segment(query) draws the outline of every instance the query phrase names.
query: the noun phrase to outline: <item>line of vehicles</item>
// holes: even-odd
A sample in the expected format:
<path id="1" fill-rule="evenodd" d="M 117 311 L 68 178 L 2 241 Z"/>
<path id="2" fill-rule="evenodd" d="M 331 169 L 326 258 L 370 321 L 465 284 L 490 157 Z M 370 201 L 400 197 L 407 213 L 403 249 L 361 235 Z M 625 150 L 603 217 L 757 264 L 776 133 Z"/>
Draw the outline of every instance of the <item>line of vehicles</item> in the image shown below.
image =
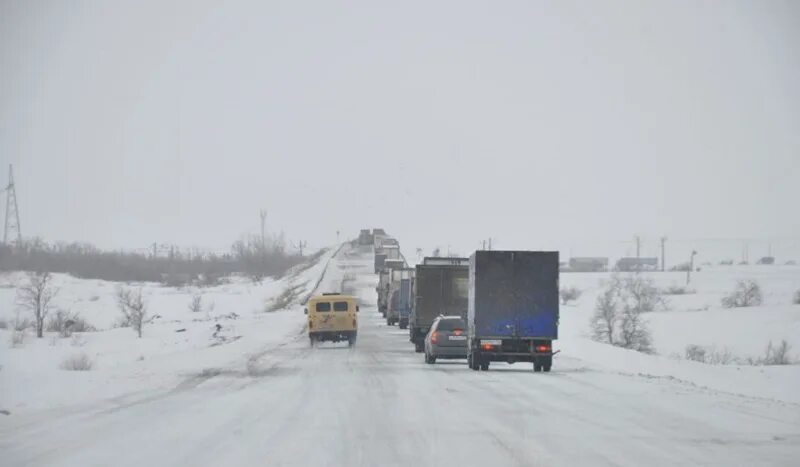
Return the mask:
<path id="1" fill-rule="evenodd" d="M 554 354 L 552 344 L 558 337 L 559 309 L 559 254 L 555 251 L 477 251 L 468 258 L 426 257 L 421 264 L 410 268 L 400 252 L 399 242 L 380 229 L 363 229 L 358 238 L 359 245 L 373 247 L 375 255 L 374 270 L 379 277 L 377 292 L 378 311 L 386 318 L 387 325 L 397 324 L 400 328 L 409 330 L 409 339 L 417 352 L 424 353 L 425 363 L 434 364 L 437 359 L 464 358 L 472 370 L 488 370 L 491 362 L 528 362 L 533 364 L 534 371 L 550 371 Z"/>

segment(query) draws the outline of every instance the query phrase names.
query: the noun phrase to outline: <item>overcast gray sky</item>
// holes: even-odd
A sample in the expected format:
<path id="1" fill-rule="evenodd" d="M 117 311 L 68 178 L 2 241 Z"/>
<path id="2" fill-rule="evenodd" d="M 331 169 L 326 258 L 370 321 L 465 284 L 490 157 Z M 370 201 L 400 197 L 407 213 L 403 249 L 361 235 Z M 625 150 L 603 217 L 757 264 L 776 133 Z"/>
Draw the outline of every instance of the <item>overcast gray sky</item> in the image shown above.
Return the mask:
<path id="1" fill-rule="evenodd" d="M 54 240 L 84 240 L 106 247 L 137 248 L 158 240 L 186 246 L 226 247 L 243 233 L 258 231 L 258 209 L 269 210 L 268 227 L 317 245 L 334 242 L 336 229 L 352 237 L 361 226 L 382 226 L 398 237 L 406 250 L 443 245 L 466 254 L 490 235 L 504 248 L 563 248 L 633 237 L 800 237 L 800 1 L 561 1 L 281 2 L 259 1 L 48 2 L 0 0 L 0 176 L 5 179 L 8 162 L 15 166 L 24 235 Z"/>

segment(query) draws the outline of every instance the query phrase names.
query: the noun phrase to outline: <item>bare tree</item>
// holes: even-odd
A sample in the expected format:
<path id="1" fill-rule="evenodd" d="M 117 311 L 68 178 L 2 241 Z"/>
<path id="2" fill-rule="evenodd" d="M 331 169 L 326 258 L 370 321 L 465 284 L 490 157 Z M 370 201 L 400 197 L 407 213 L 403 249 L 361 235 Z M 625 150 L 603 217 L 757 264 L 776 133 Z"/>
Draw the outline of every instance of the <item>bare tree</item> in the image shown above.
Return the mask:
<path id="1" fill-rule="evenodd" d="M 762 292 L 759 285 L 754 279 L 738 280 L 735 289 L 727 296 L 723 297 L 722 302 L 722 306 L 726 308 L 747 307 L 760 305 L 762 302 Z"/>
<path id="2" fill-rule="evenodd" d="M 764 360 L 764 365 L 787 365 L 793 363 L 789 353 L 791 347 L 786 340 L 782 340 L 780 344 L 773 346 L 772 340 L 769 342 Z"/>
<path id="3" fill-rule="evenodd" d="M 610 344 L 615 344 L 615 331 L 619 304 L 620 282 L 614 277 L 607 288 L 597 299 L 595 310 L 591 323 L 593 338 L 598 341 L 604 341 Z"/>
<path id="4" fill-rule="evenodd" d="M 202 294 L 197 294 L 193 295 L 188 307 L 191 312 L 196 313 L 201 312 L 203 308 L 202 299 Z"/>
<path id="5" fill-rule="evenodd" d="M 623 282 L 624 289 L 628 298 L 629 306 L 634 308 L 638 313 L 655 311 L 656 306 L 661 305 L 666 306 L 666 302 L 658 288 L 654 284 L 653 279 L 638 274 L 634 274 L 625 278 Z"/>
<path id="6" fill-rule="evenodd" d="M 141 289 L 133 291 L 120 286 L 117 290 L 117 298 L 118 306 L 123 315 L 123 319 L 121 325 L 126 327 L 130 326 L 136 331 L 139 338 L 141 338 L 143 329 L 147 316 L 146 305 L 143 299 Z"/>
<path id="7" fill-rule="evenodd" d="M 629 303 L 624 306 L 619 320 L 620 326 L 619 340 L 618 345 L 622 347 L 635 350 L 641 352 L 652 353 L 652 341 L 650 333 L 642 317 L 642 311 Z"/>
<path id="8" fill-rule="evenodd" d="M 59 290 L 52 285 L 52 274 L 45 272 L 29 272 L 27 283 L 17 288 L 17 302 L 19 306 L 32 312 L 34 317 L 36 332 L 38 338 L 42 338 L 44 329 L 45 320 L 52 306 L 52 300 L 57 294 Z"/>
<path id="9" fill-rule="evenodd" d="M 644 310 L 650 311 L 657 301 L 653 297 L 660 297 L 657 289 L 637 275 L 623 279 L 617 276 L 612 277 L 611 281 L 597 300 L 595 311 L 591 321 L 592 335 L 593 339 L 610 344 L 643 352 L 652 352 L 652 342 L 650 333 L 642 316 Z"/>
<path id="10" fill-rule="evenodd" d="M 793 296 L 793 304 L 797 304 L 800 305 L 800 290 L 797 290 Z"/>

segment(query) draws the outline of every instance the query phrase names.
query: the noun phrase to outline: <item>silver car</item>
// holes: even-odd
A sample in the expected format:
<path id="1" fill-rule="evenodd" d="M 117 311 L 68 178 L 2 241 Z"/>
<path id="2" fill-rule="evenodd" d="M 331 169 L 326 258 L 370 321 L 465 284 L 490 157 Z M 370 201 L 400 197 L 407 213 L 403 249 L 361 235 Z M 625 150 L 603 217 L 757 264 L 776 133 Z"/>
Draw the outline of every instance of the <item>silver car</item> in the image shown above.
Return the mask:
<path id="1" fill-rule="evenodd" d="M 460 316 L 439 316 L 433 323 L 424 341 L 425 351 L 425 362 L 429 364 L 434 364 L 437 358 L 450 359 L 459 359 L 466 358 L 467 354 L 467 343 L 465 322 Z"/>

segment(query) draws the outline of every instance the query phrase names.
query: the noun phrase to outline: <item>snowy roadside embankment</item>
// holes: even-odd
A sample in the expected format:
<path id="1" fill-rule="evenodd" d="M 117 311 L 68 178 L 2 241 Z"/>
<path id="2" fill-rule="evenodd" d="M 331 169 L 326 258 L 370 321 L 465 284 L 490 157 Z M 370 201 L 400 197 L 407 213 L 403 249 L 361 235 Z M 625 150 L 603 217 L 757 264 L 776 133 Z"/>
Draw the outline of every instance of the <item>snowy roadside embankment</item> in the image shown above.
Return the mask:
<path id="1" fill-rule="evenodd" d="M 9 323 L 9 329 L 0 329 L 0 409 L 14 413 L 105 401 L 112 398 L 141 397 L 143 392 L 156 392 L 176 386 L 199 375 L 205 377 L 220 372 L 256 372 L 269 350 L 290 340 L 302 332 L 305 321 L 301 304 L 318 283 L 331 259 L 340 250 L 332 247 L 308 263 L 298 266 L 279 279 L 265 279 L 259 283 L 236 277 L 223 285 L 201 288 L 192 287 L 174 288 L 149 283 L 125 285 L 142 291 L 152 322 L 144 326 L 143 338 L 139 339 L 131 328 L 114 327 L 121 316 L 116 301 L 115 293 L 119 284 L 93 280 L 83 280 L 62 274 L 54 275 L 54 282 L 59 291 L 54 302 L 54 308 L 78 313 L 98 330 L 60 339 L 54 331 L 37 340 L 32 330 L 27 331 L 22 345 L 11 345 L 11 324 L 19 309 L 15 301 L 16 291 L 14 285 L 26 280 L 22 272 L 0 276 L 0 318 Z M 86 355 L 93 364 L 91 371 L 68 371 L 61 369 L 62 362 L 72 357 Z M 200 311 L 189 310 L 192 299 L 199 294 L 202 298 Z"/>
<path id="2" fill-rule="evenodd" d="M 656 355 L 648 355 L 591 340 L 589 323 L 599 294 L 610 277 L 608 273 L 573 273 L 560 275 L 562 287 L 576 287 L 584 292 L 577 301 L 561 308 L 561 335 L 557 345 L 562 351 L 558 358 L 558 368 L 579 368 L 614 372 L 626 375 L 663 378 L 714 391 L 800 403 L 800 365 L 758 366 L 744 364 L 712 365 L 682 359 L 688 345 L 697 345 L 712 349 L 726 349 L 741 361 L 762 356 L 769 342 L 777 343 L 785 339 L 791 346 L 791 358 L 800 358 L 800 306 L 791 304 L 791 296 L 800 286 L 800 269 L 784 267 L 739 267 L 735 268 L 714 268 L 693 274 L 689 295 L 666 296 L 668 307 L 644 315 L 652 334 Z M 764 303 L 757 307 L 726 309 L 721 306 L 721 298 L 733 289 L 737 279 L 756 278 L 764 291 Z M 647 273 L 661 289 L 685 283 L 685 273 Z"/>

